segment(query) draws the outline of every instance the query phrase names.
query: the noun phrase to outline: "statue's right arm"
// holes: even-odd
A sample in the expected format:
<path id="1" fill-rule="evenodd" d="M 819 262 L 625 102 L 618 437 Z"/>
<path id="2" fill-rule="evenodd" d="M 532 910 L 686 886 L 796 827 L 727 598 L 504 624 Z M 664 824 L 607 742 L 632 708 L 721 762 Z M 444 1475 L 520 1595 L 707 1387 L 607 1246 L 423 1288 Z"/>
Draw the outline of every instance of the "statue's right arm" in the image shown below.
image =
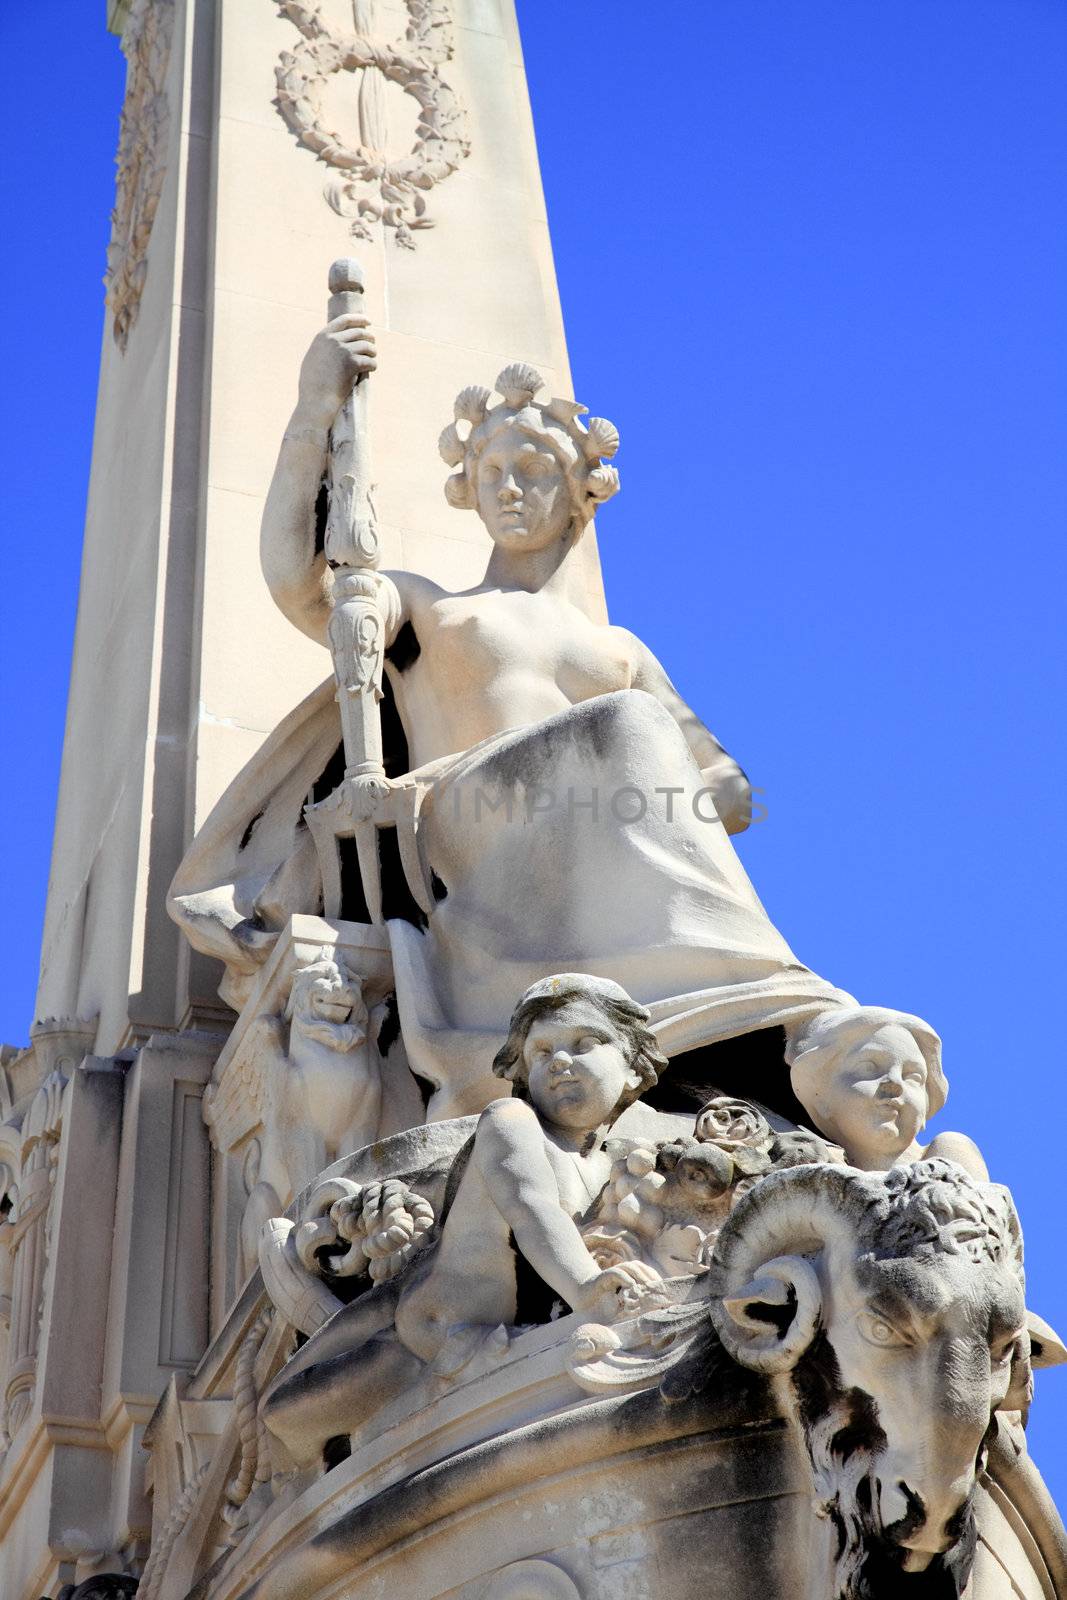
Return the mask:
<path id="1" fill-rule="evenodd" d="M 331 609 L 332 579 L 322 550 L 316 548 L 316 504 L 326 473 L 330 427 L 357 379 L 374 371 L 376 363 L 375 341 L 367 318 L 357 314 L 346 314 L 332 320 L 315 337 L 301 365 L 297 405 L 286 428 L 264 510 L 261 534 L 261 566 L 273 598 L 286 617 L 305 634 L 324 645 Z"/>

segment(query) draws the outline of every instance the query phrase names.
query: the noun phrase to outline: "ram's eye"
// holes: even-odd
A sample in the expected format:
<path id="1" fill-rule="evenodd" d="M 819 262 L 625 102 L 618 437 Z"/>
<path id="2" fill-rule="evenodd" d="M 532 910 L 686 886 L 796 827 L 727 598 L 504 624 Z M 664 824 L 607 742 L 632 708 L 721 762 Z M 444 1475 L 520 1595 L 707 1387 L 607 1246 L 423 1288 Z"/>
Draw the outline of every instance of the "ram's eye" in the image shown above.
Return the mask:
<path id="1" fill-rule="evenodd" d="M 881 1348 L 902 1347 L 907 1346 L 911 1342 L 905 1334 L 886 1318 L 874 1312 L 862 1311 L 857 1318 L 857 1324 L 862 1337 L 869 1343 Z"/>
<path id="2" fill-rule="evenodd" d="M 1007 1339 L 996 1342 L 991 1349 L 991 1360 L 994 1365 L 1003 1365 L 1014 1359 L 1017 1350 L 1020 1337 L 1020 1333 L 1015 1333 Z"/>

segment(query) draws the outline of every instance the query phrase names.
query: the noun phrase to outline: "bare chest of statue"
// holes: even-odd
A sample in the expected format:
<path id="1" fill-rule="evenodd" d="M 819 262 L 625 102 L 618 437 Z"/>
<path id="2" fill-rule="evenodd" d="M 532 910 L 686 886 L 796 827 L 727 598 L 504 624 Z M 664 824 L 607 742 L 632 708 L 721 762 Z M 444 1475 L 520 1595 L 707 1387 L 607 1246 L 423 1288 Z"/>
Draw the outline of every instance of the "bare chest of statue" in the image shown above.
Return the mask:
<path id="1" fill-rule="evenodd" d="M 627 653 L 617 630 L 594 623 L 571 604 L 553 595 L 491 590 L 455 595 L 425 592 L 409 598 L 410 629 L 405 650 L 392 652 L 391 675 L 414 766 L 467 749 L 498 732 L 538 722 L 578 702 L 630 686 L 631 669 Z"/>

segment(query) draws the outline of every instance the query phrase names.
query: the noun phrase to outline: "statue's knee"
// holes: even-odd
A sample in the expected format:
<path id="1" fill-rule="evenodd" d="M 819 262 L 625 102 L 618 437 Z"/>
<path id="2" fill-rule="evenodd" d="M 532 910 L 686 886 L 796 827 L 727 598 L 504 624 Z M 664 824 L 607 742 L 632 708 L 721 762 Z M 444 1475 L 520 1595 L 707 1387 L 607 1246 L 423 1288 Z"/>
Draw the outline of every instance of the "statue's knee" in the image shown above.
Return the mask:
<path id="1" fill-rule="evenodd" d="M 651 694 L 639 689 L 616 691 L 585 703 L 582 709 L 589 718 L 591 739 L 603 755 L 623 755 L 631 762 L 635 750 L 644 751 L 654 747 L 664 738 L 684 744 L 684 739 L 673 717 Z"/>

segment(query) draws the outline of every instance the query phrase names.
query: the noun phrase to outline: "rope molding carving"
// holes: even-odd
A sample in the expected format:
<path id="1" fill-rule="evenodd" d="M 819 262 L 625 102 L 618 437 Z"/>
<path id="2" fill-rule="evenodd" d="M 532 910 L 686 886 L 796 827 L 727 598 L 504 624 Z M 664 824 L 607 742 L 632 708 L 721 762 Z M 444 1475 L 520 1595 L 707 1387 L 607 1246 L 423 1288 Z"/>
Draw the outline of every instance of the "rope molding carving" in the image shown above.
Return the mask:
<path id="1" fill-rule="evenodd" d="M 324 184 L 324 197 L 335 212 L 351 220 L 352 235 L 369 241 L 374 221 L 394 229 L 397 245 L 414 248 L 414 231 L 434 225 L 426 206 L 425 193 L 455 171 L 470 152 L 466 112 L 454 91 L 440 76 L 439 67 L 453 55 L 453 22 L 448 0 L 406 0 L 409 20 L 404 43 L 387 44 L 371 36 L 375 11 L 374 0 L 354 0 L 357 32 L 339 37 L 331 32 L 314 0 L 274 0 L 303 36 L 293 50 L 282 52 L 276 70 L 278 109 L 297 140 L 338 173 Z M 330 77 L 341 71 L 363 73 L 358 96 L 360 143 L 352 144 L 326 126 L 321 96 Z M 394 159 L 385 152 L 388 140 L 384 99 L 381 93 L 385 80 L 395 83 L 419 103 L 415 145 L 407 155 Z M 371 69 L 382 77 L 375 84 Z"/>

